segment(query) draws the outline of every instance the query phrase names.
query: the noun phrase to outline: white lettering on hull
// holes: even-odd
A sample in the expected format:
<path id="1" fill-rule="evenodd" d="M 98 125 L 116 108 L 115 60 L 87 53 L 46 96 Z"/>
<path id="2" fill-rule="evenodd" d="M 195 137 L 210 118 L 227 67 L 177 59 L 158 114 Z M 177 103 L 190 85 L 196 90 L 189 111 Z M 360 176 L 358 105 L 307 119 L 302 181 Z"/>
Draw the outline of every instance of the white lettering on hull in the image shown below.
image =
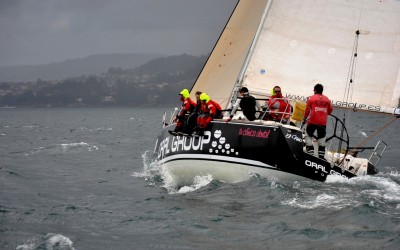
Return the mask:
<path id="1" fill-rule="evenodd" d="M 318 164 L 309 160 L 306 160 L 305 163 L 306 166 L 314 168 L 317 170 L 320 170 L 325 173 L 328 174 L 328 172 L 326 172 L 325 167 L 325 166 Z"/>
<path id="2" fill-rule="evenodd" d="M 311 167 L 317 170 L 320 170 L 325 173 L 328 174 L 328 173 L 325 168 L 325 166 L 318 164 L 309 160 L 306 160 L 305 163 L 306 166 Z M 330 170 L 329 174 L 332 175 L 341 176 L 341 177 L 349 179 L 350 178 L 334 170 Z"/>
<path id="3" fill-rule="evenodd" d="M 158 155 L 158 159 L 161 159 L 171 152 L 174 153 L 174 152 L 183 151 L 188 151 L 195 150 L 193 151 L 203 150 L 204 145 L 209 144 L 211 139 L 211 132 L 209 131 L 205 131 L 203 136 L 198 138 L 194 137 L 180 136 L 168 137 L 161 141 L 159 145 Z"/>

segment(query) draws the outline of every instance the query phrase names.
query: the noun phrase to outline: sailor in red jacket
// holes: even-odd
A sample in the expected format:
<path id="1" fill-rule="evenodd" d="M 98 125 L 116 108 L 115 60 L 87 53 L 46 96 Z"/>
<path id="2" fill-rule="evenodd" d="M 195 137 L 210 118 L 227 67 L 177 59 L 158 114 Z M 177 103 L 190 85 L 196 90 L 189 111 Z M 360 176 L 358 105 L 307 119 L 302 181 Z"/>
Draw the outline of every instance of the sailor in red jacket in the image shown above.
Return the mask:
<path id="1" fill-rule="evenodd" d="M 272 94 L 271 99 L 268 100 L 267 104 L 269 111 L 269 113 L 267 117 L 267 120 L 272 120 L 280 122 L 286 124 L 289 120 L 290 119 L 291 107 L 288 101 L 284 98 L 282 94 L 281 89 L 279 86 L 275 86 L 272 91 Z"/>
<path id="2" fill-rule="evenodd" d="M 313 137 L 318 140 L 318 154 L 320 158 L 323 158 L 325 154 L 325 149 L 326 143 L 325 139 L 326 135 L 326 127 L 328 115 L 332 113 L 333 109 L 330 100 L 323 94 L 323 85 L 317 83 L 314 87 L 314 95 L 308 99 L 303 123 L 307 122 L 306 135 L 305 134 L 306 151 L 309 153 L 313 153 L 314 150 L 311 137 Z M 317 137 L 313 136 L 315 131 L 317 131 Z"/>
<path id="3" fill-rule="evenodd" d="M 174 120 L 177 123 L 175 128 L 173 132 L 180 132 L 184 131 L 184 125 L 188 115 L 193 112 L 196 106 L 196 103 L 192 100 L 191 100 L 189 92 L 187 89 L 183 89 L 179 94 L 180 95 L 180 99 L 182 102 L 182 106 L 179 112 Z"/>
<path id="4" fill-rule="evenodd" d="M 201 113 L 197 119 L 197 127 L 195 133 L 197 135 L 203 135 L 205 130 L 209 127 L 209 125 L 214 118 L 221 119 L 222 117 L 222 110 L 219 104 L 216 102 L 210 99 L 210 97 L 205 93 L 200 94 L 200 99 L 202 103 L 201 108 Z"/>

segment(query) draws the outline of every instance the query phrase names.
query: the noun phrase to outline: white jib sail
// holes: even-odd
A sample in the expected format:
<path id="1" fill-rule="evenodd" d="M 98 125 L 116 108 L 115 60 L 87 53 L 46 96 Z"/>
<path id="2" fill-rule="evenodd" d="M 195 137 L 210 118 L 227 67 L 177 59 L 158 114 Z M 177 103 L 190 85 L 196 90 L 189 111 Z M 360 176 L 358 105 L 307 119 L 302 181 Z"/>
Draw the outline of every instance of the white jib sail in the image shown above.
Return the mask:
<path id="1" fill-rule="evenodd" d="M 211 98 L 219 103 L 222 107 L 226 107 L 230 97 L 233 88 L 243 65 L 244 61 L 248 54 L 249 48 L 253 40 L 258 27 L 260 23 L 260 20 L 268 0 L 244 0 L 239 1 L 211 54 L 206 64 L 193 87 L 191 91 L 192 99 L 196 91 L 201 91 L 209 94 Z"/>

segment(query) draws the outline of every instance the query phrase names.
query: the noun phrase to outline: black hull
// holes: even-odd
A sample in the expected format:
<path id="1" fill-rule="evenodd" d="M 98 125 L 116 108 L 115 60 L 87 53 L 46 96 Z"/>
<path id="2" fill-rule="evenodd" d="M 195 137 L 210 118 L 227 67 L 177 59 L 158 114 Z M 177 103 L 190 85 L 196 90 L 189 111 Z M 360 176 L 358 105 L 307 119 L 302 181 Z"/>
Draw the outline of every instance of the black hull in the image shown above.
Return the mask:
<path id="1" fill-rule="evenodd" d="M 204 164 L 209 164 L 213 162 L 224 162 L 231 168 L 235 168 L 235 165 L 248 166 L 257 171 L 263 169 L 273 170 L 268 173 L 274 173 L 281 174 L 282 172 L 319 181 L 325 181 L 328 175 L 339 175 L 346 178 L 350 178 L 356 176 L 352 172 L 346 171 L 342 172 L 341 167 L 333 166 L 325 160 L 303 152 L 303 145 L 302 132 L 296 127 L 271 122 L 268 124 L 253 122 L 254 123 L 231 122 L 227 123 L 222 121 L 213 121 L 212 126 L 210 131 L 206 131 L 203 137 L 185 136 L 173 136 L 167 131 L 175 129 L 173 124 L 163 129 L 157 140 L 155 150 L 158 160 L 171 166 L 175 164 L 179 164 L 179 161 L 200 161 Z"/>

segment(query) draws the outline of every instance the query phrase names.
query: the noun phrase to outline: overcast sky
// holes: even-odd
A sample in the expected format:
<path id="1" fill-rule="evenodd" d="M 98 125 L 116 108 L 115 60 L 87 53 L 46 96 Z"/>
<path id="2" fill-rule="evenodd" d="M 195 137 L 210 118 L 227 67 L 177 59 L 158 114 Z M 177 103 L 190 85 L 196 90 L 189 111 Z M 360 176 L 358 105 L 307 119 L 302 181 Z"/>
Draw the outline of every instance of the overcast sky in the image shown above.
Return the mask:
<path id="1" fill-rule="evenodd" d="M 118 53 L 158 53 L 172 55 L 186 53 L 192 55 L 200 55 L 209 53 L 227 21 L 237 1 L 233 0 L 0 0 L 0 66 L 7 66 L 31 64 L 43 64 L 63 61 L 67 59 L 80 58 L 95 54 Z"/>

